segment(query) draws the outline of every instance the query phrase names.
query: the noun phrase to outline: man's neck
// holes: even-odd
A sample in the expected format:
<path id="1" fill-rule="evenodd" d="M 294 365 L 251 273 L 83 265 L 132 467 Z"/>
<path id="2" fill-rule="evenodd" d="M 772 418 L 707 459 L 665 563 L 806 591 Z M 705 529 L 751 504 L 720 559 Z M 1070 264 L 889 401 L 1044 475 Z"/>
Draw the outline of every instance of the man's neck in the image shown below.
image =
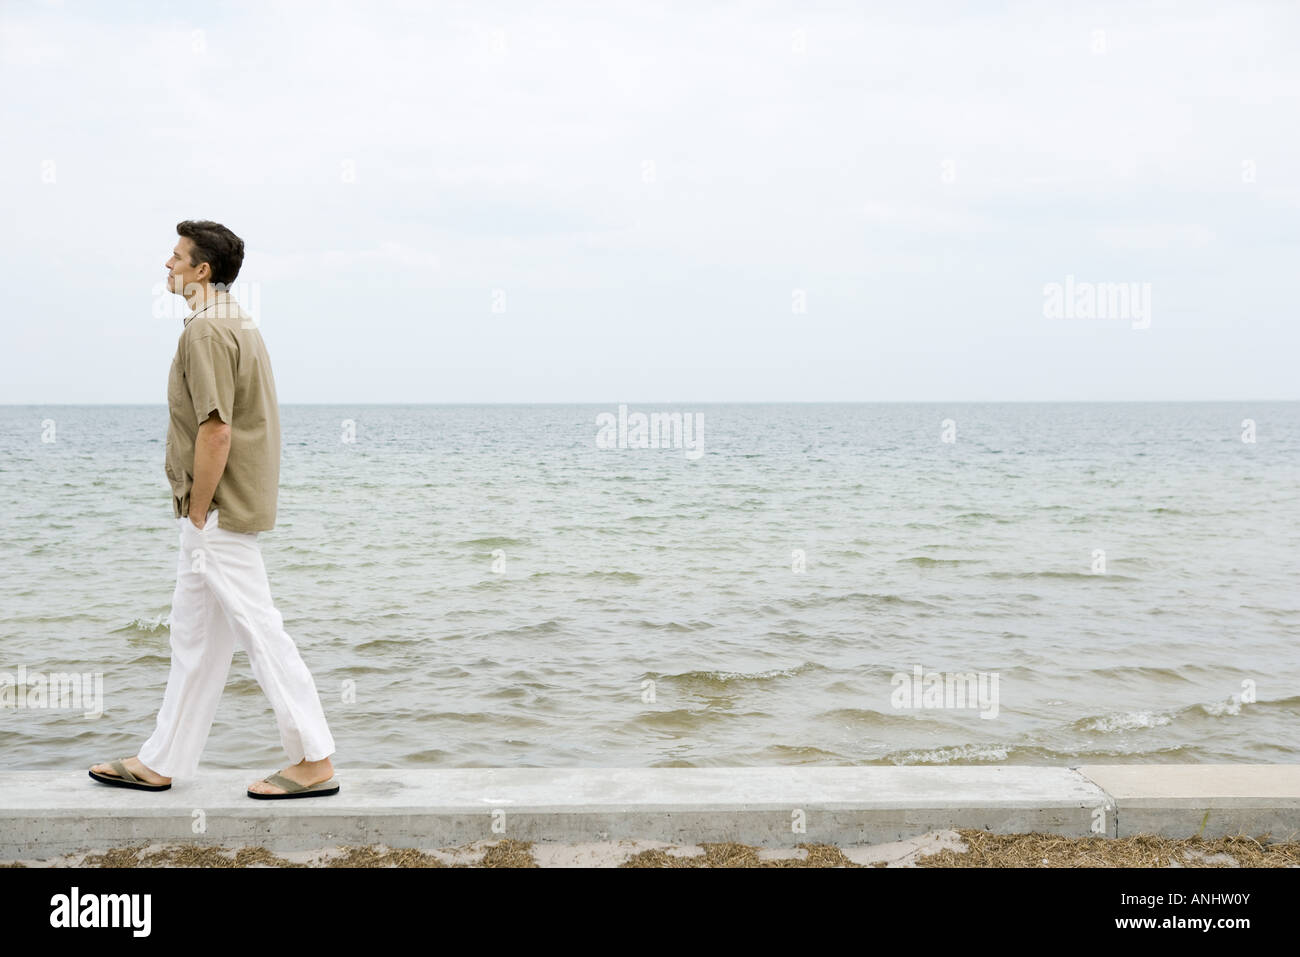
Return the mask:
<path id="1" fill-rule="evenodd" d="M 205 283 L 201 288 L 193 290 L 186 299 L 192 313 L 216 301 L 221 292 L 210 284 Z"/>

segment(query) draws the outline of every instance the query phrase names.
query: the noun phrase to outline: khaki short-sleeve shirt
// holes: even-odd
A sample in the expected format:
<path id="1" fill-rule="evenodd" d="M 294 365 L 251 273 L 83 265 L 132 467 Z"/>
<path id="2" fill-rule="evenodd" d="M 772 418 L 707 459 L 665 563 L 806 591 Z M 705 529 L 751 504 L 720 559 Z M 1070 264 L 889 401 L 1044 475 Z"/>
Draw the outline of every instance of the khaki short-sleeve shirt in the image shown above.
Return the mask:
<path id="1" fill-rule="evenodd" d="M 165 470 L 172 488 L 174 515 L 178 518 L 189 514 L 198 426 L 214 412 L 232 429 L 227 464 L 218 483 L 210 507 L 219 509 L 218 526 L 235 532 L 256 532 L 273 528 L 276 514 L 281 443 L 277 398 L 270 360 L 258 328 L 228 292 L 222 292 L 186 317 L 168 380 L 169 425 L 166 442 Z"/>

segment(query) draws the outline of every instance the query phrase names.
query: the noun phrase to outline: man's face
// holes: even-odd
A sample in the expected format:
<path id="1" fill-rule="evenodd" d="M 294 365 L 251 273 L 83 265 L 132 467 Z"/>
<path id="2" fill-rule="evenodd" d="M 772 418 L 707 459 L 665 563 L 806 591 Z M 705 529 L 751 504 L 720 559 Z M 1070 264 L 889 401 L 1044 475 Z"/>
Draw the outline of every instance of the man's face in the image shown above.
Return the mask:
<path id="1" fill-rule="evenodd" d="M 178 295 L 184 295 L 190 289 L 206 280 L 211 271 L 209 264 L 201 262 L 196 266 L 190 266 L 190 260 L 193 242 L 189 237 L 179 237 L 172 254 L 164 266 L 168 271 L 168 291 Z"/>

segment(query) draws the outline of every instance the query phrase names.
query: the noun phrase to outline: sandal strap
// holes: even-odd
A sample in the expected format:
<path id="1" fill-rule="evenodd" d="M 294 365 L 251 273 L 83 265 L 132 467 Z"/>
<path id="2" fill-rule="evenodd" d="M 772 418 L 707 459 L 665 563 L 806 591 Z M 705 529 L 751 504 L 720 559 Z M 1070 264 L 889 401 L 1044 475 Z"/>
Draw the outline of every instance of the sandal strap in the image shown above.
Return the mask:
<path id="1" fill-rule="evenodd" d="M 293 780 L 286 777 L 278 772 L 275 772 L 263 779 L 266 782 L 281 788 L 287 793 L 292 793 L 306 790 L 306 787 Z"/>
<path id="2" fill-rule="evenodd" d="M 117 759 L 110 762 L 110 765 L 118 776 L 128 782 L 137 782 L 138 780 L 124 764 L 124 759 Z"/>

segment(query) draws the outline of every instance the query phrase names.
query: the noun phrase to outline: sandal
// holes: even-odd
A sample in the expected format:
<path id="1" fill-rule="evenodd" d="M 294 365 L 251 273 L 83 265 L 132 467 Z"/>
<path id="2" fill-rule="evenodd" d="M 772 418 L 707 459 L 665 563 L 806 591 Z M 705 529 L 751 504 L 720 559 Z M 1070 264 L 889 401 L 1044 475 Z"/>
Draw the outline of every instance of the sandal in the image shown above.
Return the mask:
<path id="1" fill-rule="evenodd" d="M 144 781 L 133 774 L 126 767 L 122 758 L 108 762 L 117 775 L 107 775 L 90 770 L 89 775 L 97 781 L 115 786 L 132 788 L 149 791 L 160 791 L 167 790 L 172 786 L 170 782 L 163 784 L 155 784 Z"/>
<path id="2" fill-rule="evenodd" d="M 333 795 L 339 792 L 339 786 L 334 778 L 321 782 L 305 786 L 276 772 L 263 779 L 264 782 L 281 788 L 287 793 L 263 793 L 247 790 L 248 797 L 258 799 L 275 799 L 298 798 Z"/>

